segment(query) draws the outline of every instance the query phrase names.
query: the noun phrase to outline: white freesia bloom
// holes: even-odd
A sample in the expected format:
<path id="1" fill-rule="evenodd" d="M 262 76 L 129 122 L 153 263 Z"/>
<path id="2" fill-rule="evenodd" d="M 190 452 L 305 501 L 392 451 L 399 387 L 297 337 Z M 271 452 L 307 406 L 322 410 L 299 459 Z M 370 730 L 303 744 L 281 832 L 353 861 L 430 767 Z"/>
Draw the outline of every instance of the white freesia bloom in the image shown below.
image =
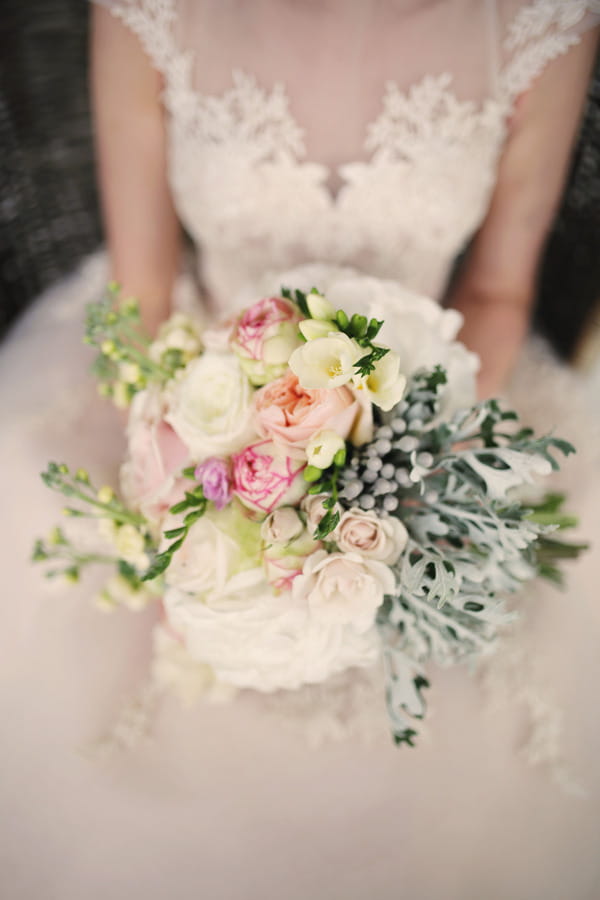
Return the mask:
<path id="1" fill-rule="evenodd" d="M 324 470 L 333 463 L 334 458 L 338 451 L 345 448 L 345 441 L 338 433 L 330 429 L 323 429 L 318 432 L 311 438 L 306 447 L 306 452 L 308 464 Z"/>
<path id="2" fill-rule="evenodd" d="M 312 389 L 340 387 L 350 381 L 355 372 L 354 365 L 364 353 L 356 342 L 340 331 L 309 341 L 294 351 L 289 360 L 289 366 L 298 378 L 303 388 Z"/>
<path id="3" fill-rule="evenodd" d="M 397 353 L 390 351 L 374 364 L 374 370 L 366 376 L 354 375 L 353 380 L 356 388 L 365 392 L 371 401 L 385 411 L 389 411 L 401 400 L 406 384 L 406 377 L 400 373 L 400 359 Z"/>
<path id="4" fill-rule="evenodd" d="M 324 626 L 347 625 L 359 633 L 367 631 L 374 625 L 376 612 L 386 596 L 395 590 L 395 578 L 390 568 L 382 562 L 366 559 L 356 553 L 328 553 L 323 550 L 318 550 L 305 561 L 302 574 L 295 579 L 293 585 L 293 594 L 298 602 L 306 602 L 311 612 Z"/>
<path id="5" fill-rule="evenodd" d="M 272 544 L 287 543 L 300 536 L 304 530 L 304 524 L 295 508 L 283 506 L 276 509 L 271 513 L 267 517 L 262 524 L 261 529 L 261 536 L 267 544 Z"/>
<path id="6" fill-rule="evenodd" d="M 309 312 L 313 319 L 333 320 L 335 316 L 335 310 L 331 303 L 321 294 L 315 291 L 310 291 L 306 296 Z"/>
<path id="7" fill-rule="evenodd" d="M 408 533 L 402 522 L 396 517 L 381 517 L 370 511 L 365 511 L 358 508 L 353 508 L 343 513 L 334 535 L 336 541 L 340 551 L 357 553 L 365 558 L 379 561 L 391 565 L 395 563 L 404 549 L 408 540 Z"/>
<path id="8" fill-rule="evenodd" d="M 310 609 L 306 602 L 297 602 L 289 591 L 274 593 L 260 572 L 263 580 L 251 586 L 241 585 L 238 579 L 233 579 L 220 596 L 213 595 L 204 602 L 174 588 L 167 591 L 164 602 L 167 619 L 170 625 L 181 638 L 189 654 L 193 659 L 210 665 L 219 681 L 239 687 L 269 692 L 281 689 L 296 689 L 304 684 L 319 683 L 346 668 L 372 666 L 380 653 L 380 638 L 375 627 L 358 632 L 350 625 L 338 622 L 325 622 Z"/>
<path id="9" fill-rule="evenodd" d="M 299 324 L 299 329 L 306 341 L 311 341 L 321 337 L 326 337 L 339 331 L 336 325 L 332 322 L 328 320 L 314 319 L 304 319 Z"/>
<path id="10" fill-rule="evenodd" d="M 188 448 L 194 460 L 201 460 L 214 455 L 228 454 L 241 449 L 251 441 L 254 434 L 251 423 L 250 404 L 252 390 L 237 358 L 233 354 L 207 353 L 191 362 L 173 387 L 169 401 L 169 411 L 165 418 Z"/>

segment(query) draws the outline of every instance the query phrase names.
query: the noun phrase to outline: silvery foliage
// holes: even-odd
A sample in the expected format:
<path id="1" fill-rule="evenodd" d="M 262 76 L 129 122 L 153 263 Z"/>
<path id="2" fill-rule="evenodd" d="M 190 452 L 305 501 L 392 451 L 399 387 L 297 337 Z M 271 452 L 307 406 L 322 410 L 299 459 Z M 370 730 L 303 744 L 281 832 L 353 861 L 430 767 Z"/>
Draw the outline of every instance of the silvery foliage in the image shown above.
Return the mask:
<path id="1" fill-rule="evenodd" d="M 515 412 L 503 410 L 497 401 L 491 400 L 457 413 L 447 422 L 440 415 L 446 378 L 442 368 L 414 373 L 402 401 L 378 423 L 372 443 L 354 450 L 340 480 L 341 503 L 400 517 L 409 532 L 409 542 L 396 567 L 398 594 L 387 597 L 378 617 L 382 636 L 388 706 L 395 742 L 412 744 L 415 722 L 426 714 L 422 690 L 429 685 L 423 669 L 428 660 L 446 666 L 490 651 L 501 627 L 515 617 L 507 608 L 507 598 L 537 574 L 536 543 L 549 528 L 527 519 L 528 509 L 514 497 L 515 490 L 558 467 L 551 451 L 573 452 L 569 443 L 550 436 L 538 438 L 528 429 L 517 429 Z"/>

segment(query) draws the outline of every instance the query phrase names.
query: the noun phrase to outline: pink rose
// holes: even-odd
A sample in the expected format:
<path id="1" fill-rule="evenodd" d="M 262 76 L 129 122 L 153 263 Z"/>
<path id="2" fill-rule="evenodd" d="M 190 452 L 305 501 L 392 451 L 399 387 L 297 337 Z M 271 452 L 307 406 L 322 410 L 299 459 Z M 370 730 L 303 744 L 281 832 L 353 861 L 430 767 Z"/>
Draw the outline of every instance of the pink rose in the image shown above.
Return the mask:
<path id="1" fill-rule="evenodd" d="M 271 441 L 263 440 L 246 447 L 242 452 L 232 455 L 232 470 L 233 492 L 243 504 L 253 510 L 267 514 L 279 506 L 297 504 L 305 494 L 307 485 L 302 475 L 305 464 L 287 456 Z"/>
<path id="2" fill-rule="evenodd" d="M 126 460 L 120 471 L 121 488 L 125 501 L 133 508 L 140 511 L 152 521 L 158 521 L 173 504 L 182 498 L 185 488 L 182 480 L 177 477 L 189 460 L 188 450 L 172 428 L 163 419 L 164 410 L 159 391 L 150 388 L 136 394 L 131 405 L 127 429 L 128 450 Z"/>
<path id="3" fill-rule="evenodd" d="M 304 451 L 309 441 L 316 433 L 325 428 L 332 430 L 345 439 L 349 436 L 359 412 L 359 404 L 351 389 L 345 386 L 322 389 L 306 389 L 301 386 L 296 375 L 289 372 L 257 391 L 253 398 L 256 415 L 256 427 L 260 434 L 271 439 L 282 446 L 288 454 L 300 458 L 306 457 Z"/>
<path id="4" fill-rule="evenodd" d="M 232 332 L 230 342 L 231 348 L 238 357 L 241 365 L 252 384 L 262 385 L 276 378 L 285 371 L 290 355 L 301 343 L 298 326 L 301 317 L 295 305 L 281 297 L 265 298 L 248 308 L 239 318 Z"/>

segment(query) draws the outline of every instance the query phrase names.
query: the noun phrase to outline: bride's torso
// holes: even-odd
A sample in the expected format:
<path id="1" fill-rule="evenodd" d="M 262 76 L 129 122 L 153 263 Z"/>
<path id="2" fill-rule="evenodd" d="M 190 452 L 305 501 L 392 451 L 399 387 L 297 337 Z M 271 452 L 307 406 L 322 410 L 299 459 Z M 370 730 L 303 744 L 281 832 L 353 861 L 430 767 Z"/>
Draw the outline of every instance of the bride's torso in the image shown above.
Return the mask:
<path id="1" fill-rule="evenodd" d="M 356 0 L 115 0 L 111 3 L 138 35 L 164 79 L 164 101 L 168 120 L 170 180 L 180 219 L 201 251 L 202 278 L 209 292 L 225 306 L 243 286 L 255 283 L 266 272 L 314 260 L 356 267 L 379 276 L 396 278 L 415 290 L 438 298 L 442 292 L 453 260 L 483 219 L 494 184 L 497 160 L 507 133 L 513 102 L 549 60 L 570 48 L 585 23 L 589 4 L 578 0 L 450 0 Z"/>

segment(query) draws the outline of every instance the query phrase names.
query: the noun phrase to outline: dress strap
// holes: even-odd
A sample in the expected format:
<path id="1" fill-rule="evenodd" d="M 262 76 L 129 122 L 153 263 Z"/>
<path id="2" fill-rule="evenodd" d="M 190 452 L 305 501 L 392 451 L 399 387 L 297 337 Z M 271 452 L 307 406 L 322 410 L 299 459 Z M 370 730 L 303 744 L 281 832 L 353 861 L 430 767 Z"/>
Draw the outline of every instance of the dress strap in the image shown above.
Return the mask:
<path id="1" fill-rule="evenodd" d="M 505 101 L 512 104 L 517 97 L 526 91 L 549 63 L 565 53 L 580 42 L 582 34 L 600 23 L 600 0 L 535 0 L 521 5 L 505 27 L 501 49 L 503 61 L 499 79 L 500 92 Z"/>

